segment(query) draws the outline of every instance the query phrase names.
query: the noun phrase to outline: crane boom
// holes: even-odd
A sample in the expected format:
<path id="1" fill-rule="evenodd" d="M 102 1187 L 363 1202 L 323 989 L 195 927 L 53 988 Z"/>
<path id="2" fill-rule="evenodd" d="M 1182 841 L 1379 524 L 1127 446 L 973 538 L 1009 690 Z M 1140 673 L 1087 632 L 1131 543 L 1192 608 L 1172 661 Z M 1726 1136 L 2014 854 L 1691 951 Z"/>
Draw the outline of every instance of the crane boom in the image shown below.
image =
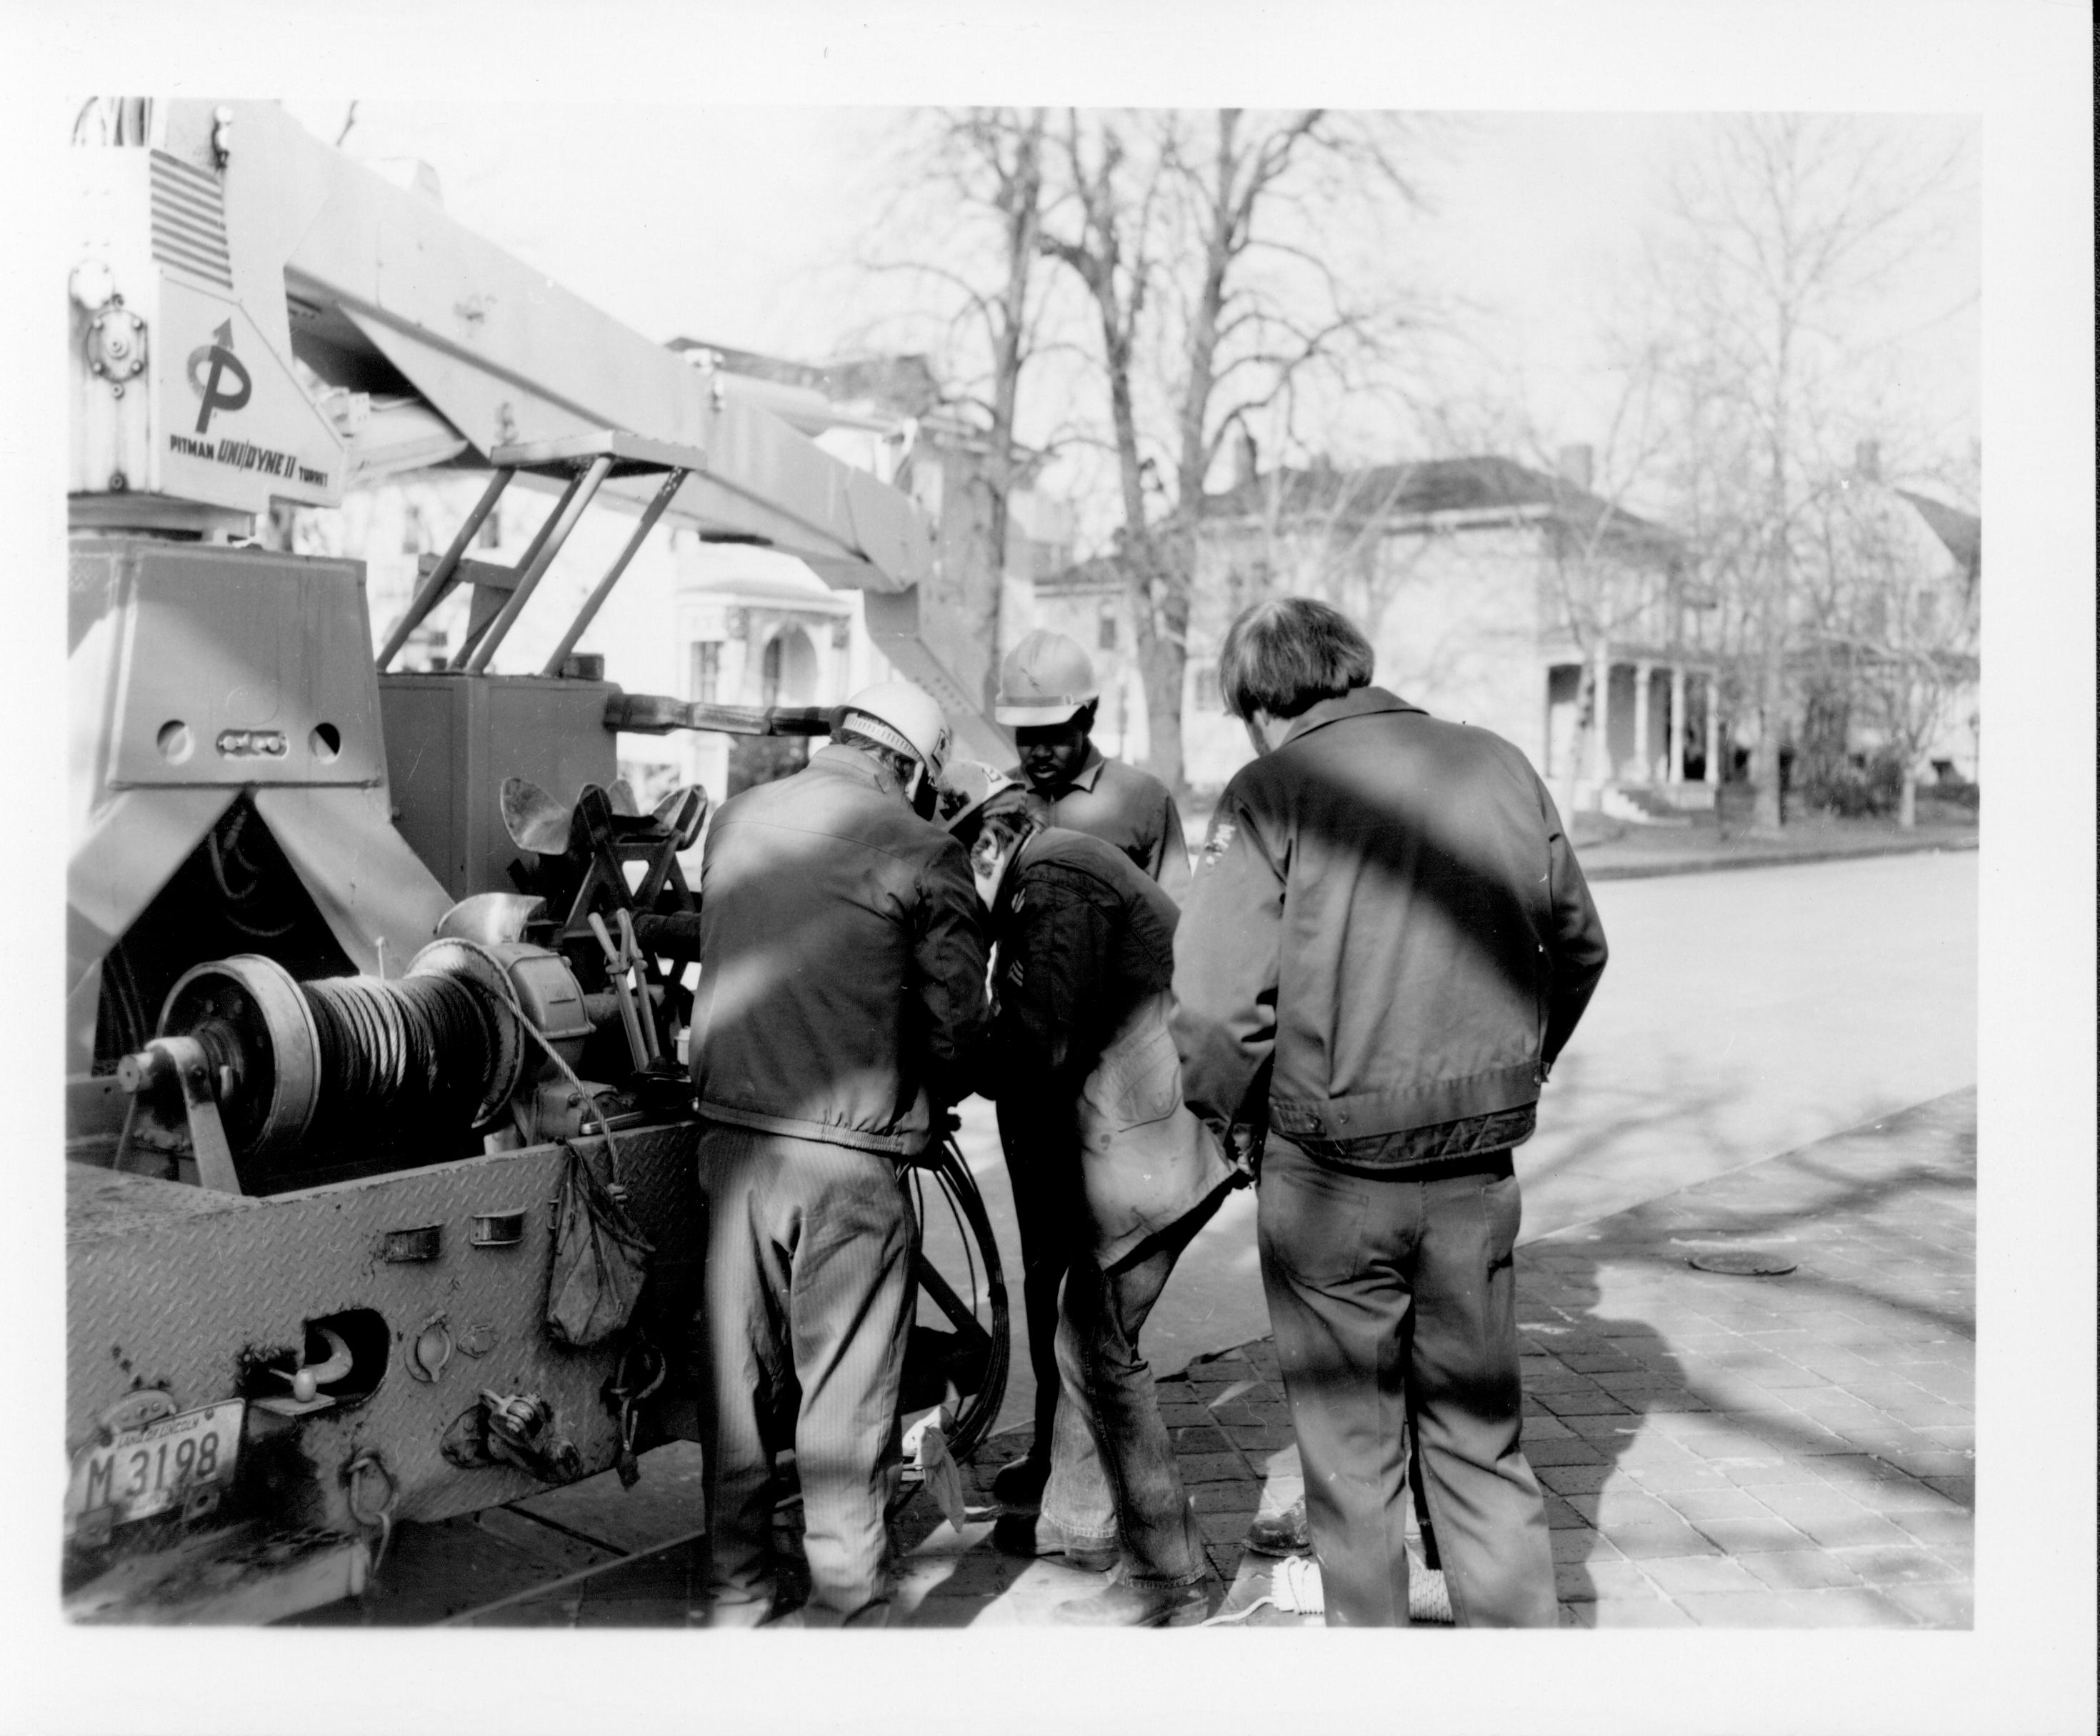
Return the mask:
<path id="1" fill-rule="evenodd" d="M 401 470 L 609 429 L 703 453 L 664 515 L 712 537 L 758 543 L 802 559 L 829 583 L 884 594 L 902 592 L 932 572 L 933 540 L 924 519 L 904 497 L 831 455 L 783 420 L 464 227 L 437 205 L 315 139 L 272 104 L 180 101 L 153 105 L 142 147 L 75 151 L 85 233 L 73 280 L 74 434 L 69 486 L 78 522 L 223 525 L 280 501 L 334 506 L 350 484 Z M 639 513 L 656 492 L 652 480 L 611 481 L 602 497 Z"/>

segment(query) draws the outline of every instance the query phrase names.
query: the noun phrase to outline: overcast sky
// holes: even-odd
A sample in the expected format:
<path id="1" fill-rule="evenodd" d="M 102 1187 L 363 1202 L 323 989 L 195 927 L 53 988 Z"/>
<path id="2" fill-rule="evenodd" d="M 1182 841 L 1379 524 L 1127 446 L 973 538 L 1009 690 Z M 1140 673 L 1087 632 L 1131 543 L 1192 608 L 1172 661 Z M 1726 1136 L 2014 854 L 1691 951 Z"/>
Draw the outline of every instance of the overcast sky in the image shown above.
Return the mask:
<path id="1" fill-rule="evenodd" d="M 686 335 L 799 358 L 817 360 L 850 342 L 871 310 L 854 261 L 884 202 L 881 148 L 900 120 L 897 108 L 682 106 L 635 104 L 366 102 L 359 102 L 344 148 L 366 159 L 421 159 L 436 170 L 449 212 L 654 339 Z M 1669 164 L 1705 124 L 1696 116 L 1503 113 L 1468 118 L 1423 173 L 1435 211 L 1409 232 L 1410 254 L 1395 267 L 1469 305 L 1463 329 L 1480 361 L 1454 376 L 1460 391 L 1521 391 L 1533 418 L 1553 440 L 1595 439 L 1610 396 L 1598 370 L 1597 334 L 1651 223 Z M 1948 201 L 1944 242 L 1913 267 L 1863 324 L 1877 335 L 1904 338 L 1907 389 L 1926 407 L 1939 446 L 1959 453 L 1977 431 L 1979 221 L 1972 166 L 1967 195 Z M 309 130 L 333 141 L 351 116 L 346 99 L 289 103 Z M 1921 125 L 1923 146 L 1974 136 L 1967 121 Z"/>

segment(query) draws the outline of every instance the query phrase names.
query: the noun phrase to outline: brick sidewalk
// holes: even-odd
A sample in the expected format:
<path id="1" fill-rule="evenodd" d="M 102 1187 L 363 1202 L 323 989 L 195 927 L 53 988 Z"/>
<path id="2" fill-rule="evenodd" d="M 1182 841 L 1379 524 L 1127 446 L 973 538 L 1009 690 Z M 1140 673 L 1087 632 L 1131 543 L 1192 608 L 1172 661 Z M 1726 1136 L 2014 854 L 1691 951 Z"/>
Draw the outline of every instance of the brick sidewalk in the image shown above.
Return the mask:
<path id="1" fill-rule="evenodd" d="M 1970 1626 L 1973 1566 L 1974 1092 L 1966 1091 L 1520 1249 L 1527 1453 L 1546 1486 L 1563 1620 L 1575 1626 Z M 1268 1563 L 1239 1548 L 1248 1520 L 1296 1497 L 1299 1471 L 1270 1341 L 1201 1360 L 1159 1391 L 1215 1562 L 1232 1587 L 1224 1610 L 1242 1609 L 1268 1589 Z M 906 1583 L 914 1624 L 1030 1619 L 1047 1605 L 1091 1588 L 1089 1576 L 994 1557 L 977 1525 L 959 1538 L 943 1523 L 923 1541 Z M 1785 1276 L 1731 1276 L 1693 1270 L 1693 1255 L 1750 1248 L 1796 1262 Z M 977 1475 L 986 1480 L 1002 1456 L 994 1442 Z"/>
<path id="2" fill-rule="evenodd" d="M 1563 1623 L 1573 1626 L 1967 1627 L 1973 1622 L 1974 1093 L 1971 1089 L 1520 1248 L 1527 1453 L 1546 1488 Z M 1249 1519 L 1298 1495 L 1298 1460 L 1269 1341 L 1202 1359 L 1158 1389 L 1231 1614 L 1268 1591 L 1270 1563 L 1240 1548 Z M 901 1515 L 898 1625 L 1038 1624 L 1054 1604 L 1098 1588 L 1096 1576 L 997 1554 L 990 1547 L 990 1475 L 1026 1442 L 1021 1433 L 990 1442 L 968 1469 L 972 1520 L 957 1534 L 922 1492 Z M 483 1625 L 685 1626 L 693 1619 L 701 1571 L 700 1545 L 646 1555 L 478 1618 Z M 1731 1276 L 1693 1270 L 1692 1256 L 1747 1248 L 1780 1256 L 1797 1266 L 1785 1276 Z M 1264 1609 L 1252 1625 L 1317 1623 Z"/>
<path id="3" fill-rule="evenodd" d="M 1975 1094 L 1970 1090 L 1525 1248 L 1520 1255 L 1528 1413 L 1526 1450 L 1548 1488 L 1564 1618 L 1583 1625 L 1970 1625 L 1973 1583 Z M 1703 1251 L 1749 1247 L 1798 1262 L 1785 1277 L 1733 1277 L 1692 1270 L 1686 1260 Z"/>

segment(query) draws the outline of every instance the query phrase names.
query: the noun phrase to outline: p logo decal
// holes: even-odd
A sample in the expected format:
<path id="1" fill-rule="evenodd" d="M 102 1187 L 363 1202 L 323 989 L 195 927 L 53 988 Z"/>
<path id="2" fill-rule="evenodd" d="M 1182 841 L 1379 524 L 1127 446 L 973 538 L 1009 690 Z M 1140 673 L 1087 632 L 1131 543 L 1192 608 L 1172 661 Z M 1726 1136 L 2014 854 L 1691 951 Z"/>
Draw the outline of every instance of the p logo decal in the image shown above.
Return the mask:
<path id="1" fill-rule="evenodd" d="M 233 352 L 231 320 L 217 328 L 211 344 L 192 351 L 187 360 L 187 374 L 191 387 L 201 397 L 201 409 L 195 431 L 198 435 L 206 434 L 214 410 L 237 411 L 249 401 L 253 384 L 247 369 Z"/>

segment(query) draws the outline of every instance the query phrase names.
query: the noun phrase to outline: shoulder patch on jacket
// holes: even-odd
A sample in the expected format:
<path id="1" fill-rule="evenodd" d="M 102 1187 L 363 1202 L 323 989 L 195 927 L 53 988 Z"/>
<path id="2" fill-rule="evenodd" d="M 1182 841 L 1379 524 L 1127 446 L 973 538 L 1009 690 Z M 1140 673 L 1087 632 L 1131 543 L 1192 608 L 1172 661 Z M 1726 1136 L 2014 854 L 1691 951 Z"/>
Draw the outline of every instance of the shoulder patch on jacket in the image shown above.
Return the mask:
<path id="1" fill-rule="evenodd" d="M 1229 846 L 1237 833 L 1237 824 L 1233 822 L 1213 823 L 1202 853 L 1201 865 L 1207 867 L 1220 859 Z"/>

